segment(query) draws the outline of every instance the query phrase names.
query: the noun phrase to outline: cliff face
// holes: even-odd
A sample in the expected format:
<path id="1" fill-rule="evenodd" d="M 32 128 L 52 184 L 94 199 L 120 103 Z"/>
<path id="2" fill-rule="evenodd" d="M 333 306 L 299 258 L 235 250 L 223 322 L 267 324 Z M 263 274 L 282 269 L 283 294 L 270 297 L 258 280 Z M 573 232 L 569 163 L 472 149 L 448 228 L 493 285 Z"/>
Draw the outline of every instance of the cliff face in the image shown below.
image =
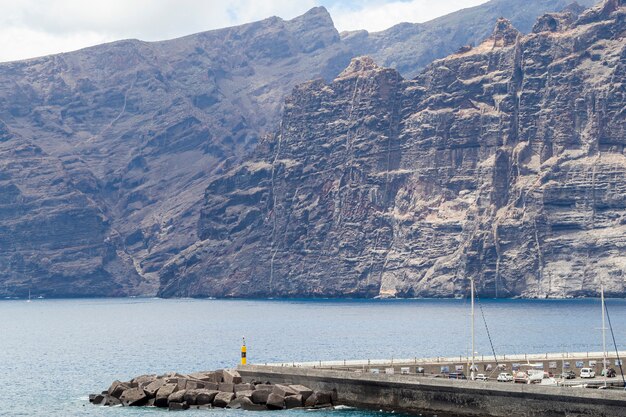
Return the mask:
<path id="1" fill-rule="evenodd" d="M 332 295 L 353 296 L 452 296 L 466 291 L 469 277 L 476 279 L 480 294 L 498 296 L 553 297 L 595 295 L 602 280 L 611 294 L 625 295 L 626 249 L 626 174 L 625 140 L 626 10 L 623 0 L 610 0 L 580 15 L 552 14 L 541 17 L 530 35 L 522 36 L 507 20 L 499 20 L 492 35 L 480 45 L 433 63 L 413 81 L 404 80 L 395 70 L 378 68 L 370 58 L 357 59 L 331 83 L 316 81 L 300 85 L 286 101 L 280 130 L 261 144 L 251 159 L 228 168 L 208 186 L 198 228 L 199 241 L 167 264 L 161 277 L 162 295 L 270 296 Z"/>
<path id="2" fill-rule="evenodd" d="M 0 64 L 0 140 L 2 144 L 0 190 L 0 232 L 3 236 L 0 254 L 0 296 L 39 294 L 51 296 L 156 294 L 159 286 L 158 272 L 165 261 L 197 240 L 196 230 L 203 194 L 219 164 L 241 158 L 266 130 L 276 127 L 283 98 L 295 84 L 317 77 L 332 78 L 351 61 L 327 12 L 319 7 L 291 21 L 272 18 L 247 25 L 203 33 L 171 41 L 154 43 L 123 41 L 60 55 Z"/>
<path id="3" fill-rule="evenodd" d="M 92 179 L 86 176 L 79 181 L 76 177 L 71 178 L 64 169 L 62 162 L 48 154 L 33 142 L 10 133 L 4 124 L 0 122 L 0 202 L 0 248 L 0 272 L 3 289 L 8 294 L 11 288 L 24 286 L 24 276 L 29 276 L 28 285 L 47 288 L 50 296 L 69 294 L 91 295 L 95 292 L 122 296 L 126 291 L 139 283 L 137 274 L 125 265 L 116 254 L 114 242 L 107 238 L 108 222 L 98 207 L 81 189 L 89 185 Z"/>
<path id="4" fill-rule="evenodd" d="M 326 9 L 316 8 L 290 22 L 277 18 L 162 42 L 122 41 L 64 54 L 0 65 L 0 296 L 27 296 L 29 287 L 35 295 L 62 296 L 175 295 L 377 295 L 382 290 L 406 295 L 421 290 L 414 282 L 426 266 L 406 268 L 393 259 L 406 259 L 408 245 L 418 251 L 425 244 L 408 232 L 420 227 L 416 211 L 413 226 L 397 220 L 394 213 L 431 206 L 420 193 L 406 205 L 398 196 L 411 195 L 416 174 L 433 162 L 421 154 L 422 140 L 445 147 L 460 130 L 458 111 L 470 112 L 474 98 L 491 77 L 515 78 L 520 83 L 542 74 L 539 61 L 524 63 L 525 72 L 538 71 L 525 78 L 515 72 L 517 33 L 503 29 L 495 50 L 479 54 L 477 49 L 434 65 L 414 82 L 404 81 L 396 71 L 378 68 L 369 60 L 356 61 L 330 85 L 317 81 L 297 87 L 292 97 L 282 100 L 297 84 L 313 79 L 334 80 L 362 47 L 337 32 Z M 466 41 L 453 33 L 478 33 L 493 25 L 494 12 L 526 21 L 535 18 L 542 6 L 556 9 L 565 4 L 562 0 L 541 0 L 541 7 L 522 7 L 517 0 L 494 0 L 469 11 L 468 19 L 439 19 L 431 37 L 406 37 L 396 30 L 366 35 L 377 40 L 366 49 L 375 55 L 380 51 L 406 75 L 447 52 L 445 48 L 411 50 L 434 36 L 454 51 Z M 589 52 L 589 73 L 605 78 L 616 69 L 601 64 L 610 57 L 594 38 L 585 43 L 568 32 L 576 14 L 547 16 L 537 24 L 537 30 L 554 30 L 553 38 L 563 37 L 563 47 L 544 34 L 532 35 L 546 44 L 526 48 L 546 61 L 572 50 Z M 565 129 L 589 136 L 587 124 L 571 125 L 564 118 L 556 129 L 546 130 L 549 123 L 558 123 L 549 115 L 535 128 L 521 124 L 524 114 L 509 91 L 500 86 L 484 93 L 502 113 L 520 120 L 510 127 L 484 125 L 511 135 L 534 135 L 549 144 L 540 156 L 560 155 Z M 410 105 L 439 112 L 443 125 L 431 121 L 434 132 L 410 132 Z M 622 102 L 601 96 L 600 90 L 588 101 L 606 106 L 585 111 L 600 121 Z M 475 121 L 463 121 L 464 134 L 481 143 L 486 134 Z M 546 97 L 538 84 L 532 87 L 543 101 L 563 100 L 551 74 L 547 79 L 554 96 Z M 427 192 L 447 194 L 463 176 L 446 170 L 451 183 Z M 600 10 L 580 19 L 612 25 L 607 13 Z M 486 73 L 469 80 L 474 58 Z M 602 132 L 616 133 L 620 119 L 603 125 Z M 511 187 L 507 177 L 498 178 L 499 188 Z M 577 112 L 588 103 L 572 98 Z M 462 159 L 467 151 L 461 147 L 453 153 Z M 451 292 L 433 287 L 432 292 L 443 295 Z M 576 64 L 570 72 L 583 71 L 583 64 Z M 584 94 L 592 94 L 586 80 Z M 280 123 L 282 133 L 272 134 Z"/>

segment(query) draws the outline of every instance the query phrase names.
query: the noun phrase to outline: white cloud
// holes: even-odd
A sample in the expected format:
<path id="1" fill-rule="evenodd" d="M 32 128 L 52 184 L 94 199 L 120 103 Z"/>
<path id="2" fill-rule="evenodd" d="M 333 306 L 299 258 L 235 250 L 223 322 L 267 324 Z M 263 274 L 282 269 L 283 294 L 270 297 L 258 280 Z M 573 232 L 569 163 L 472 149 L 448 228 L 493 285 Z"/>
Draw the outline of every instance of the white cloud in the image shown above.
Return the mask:
<path id="1" fill-rule="evenodd" d="M 73 50 L 105 42 L 129 38 L 136 38 L 149 41 L 168 39 L 208 30 L 241 24 L 266 18 L 275 15 L 288 20 L 317 5 L 327 5 L 339 30 L 348 30 L 363 28 L 373 31 L 381 30 L 403 21 L 420 22 L 465 7 L 480 3 L 486 0 L 320 0 L 227 0 L 100 0 L 96 1 L 74 0 L 0 0 L 0 62 L 26 58 Z"/>
<path id="2" fill-rule="evenodd" d="M 403 22 L 421 23 L 458 10 L 478 5 L 487 2 L 487 0 L 422 0 L 400 1 L 396 0 L 383 3 L 371 4 L 367 7 L 356 9 L 350 8 L 340 3 L 330 8 L 336 27 L 340 30 L 349 30 L 366 29 L 371 32 L 384 30 L 398 23 Z"/>
<path id="3" fill-rule="evenodd" d="M 0 0 L 0 62 L 74 50 L 100 43 L 129 38 L 136 38 L 149 41 L 169 39 L 203 31 L 235 25 L 263 19 L 275 15 L 288 19 L 304 13 L 316 4 L 316 0 L 275 0 L 271 1 L 243 0 L 220 1 L 216 0 L 116 0 L 96 1 L 74 0 Z"/>
<path id="4" fill-rule="evenodd" d="M 87 46 L 94 45 L 114 40 L 114 38 L 108 37 L 100 33 L 88 31 L 79 33 L 62 35 L 39 31 L 23 27 L 11 27 L 0 30 L 0 62 L 16 60 L 79 49 Z"/>

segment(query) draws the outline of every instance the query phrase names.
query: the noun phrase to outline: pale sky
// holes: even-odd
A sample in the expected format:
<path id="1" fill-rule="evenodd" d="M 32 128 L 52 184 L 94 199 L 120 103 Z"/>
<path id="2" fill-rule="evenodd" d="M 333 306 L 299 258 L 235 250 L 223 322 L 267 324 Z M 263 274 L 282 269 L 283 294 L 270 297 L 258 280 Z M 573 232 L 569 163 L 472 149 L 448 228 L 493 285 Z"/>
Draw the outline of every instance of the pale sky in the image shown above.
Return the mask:
<path id="1" fill-rule="evenodd" d="M 423 22 L 460 9 L 478 5 L 488 0 L 221 0 L 0 0 L 0 62 L 15 60 L 74 50 L 93 45 L 123 39 L 133 38 L 149 41 L 170 39 L 194 33 L 246 23 L 274 16 L 289 19 L 302 14 L 313 7 L 323 5 L 329 10 L 339 31 L 361 29 L 372 31 L 382 30 L 401 22 Z"/>

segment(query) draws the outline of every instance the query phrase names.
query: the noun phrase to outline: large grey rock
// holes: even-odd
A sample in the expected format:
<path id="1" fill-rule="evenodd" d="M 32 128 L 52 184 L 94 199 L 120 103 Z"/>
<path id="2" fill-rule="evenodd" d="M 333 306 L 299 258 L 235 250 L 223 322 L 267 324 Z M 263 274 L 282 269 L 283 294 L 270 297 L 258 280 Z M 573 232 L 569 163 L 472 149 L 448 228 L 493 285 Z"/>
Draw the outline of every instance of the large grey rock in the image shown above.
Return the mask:
<path id="1" fill-rule="evenodd" d="M 111 385 L 108 390 L 108 394 L 114 397 L 119 398 L 126 389 L 130 388 L 130 384 L 116 380 Z"/>
<path id="2" fill-rule="evenodd" d="M 298 394 L 299 395 L 294 395 L 285 397 L 284 400 L 285 404 L 285 408 L 290 409 L 302 407 L 304 404 L 302 395 Z"/>
<path id="3" fill-rule="evenodd" d="M 285 405 L 285 397 L 282 396 L 276 393 L 273 392 L 269 394 L 269 395 L 266 402 L 267 408 L 271 410 L 276 410 L 283 409 Z"/>
<path id="4" fill-rule="evenodd" d="M 219 384 L 215 382 L 209 382 L 203 381 L 203 387 L 204 389 L 213 390 L 219 390 Z"/>
<path id="5" fill-rule="evenodd" d="M 242 383 L 242 379 L 238 371 L 234 370 L 224 370 L 223 373 L 223 379 L 225 383 L 236 385 Z"/>
<path id="6" fill-rule="evenodd" d="M 248 411 L 262 411 L 267 409 L 266 407 L 258 404 L 253 403 L 249 398 L 245 397 L 239 397 L 229 402 L 228 408 L 237 409 L 242 409 Z"/>
<path id="7" fill-rule="evenodd" d="M 112 407 L 115 406 L 122 405 L 122 404 L 121 400 L 113 396 L 109 395 L 105 395 L 104 403 L 103 401 L 101 404 L 102 405 L 108 406 Z"/>
<path id="8" fill-rule="evenodd" d="M 220 371 L 220 373 L 208 371 L 209 372 L 202 372 L 192 373 L 188 375 L 191 378 L 196 379 L 207 382 L 217 383 L 221 382 L 222 377 L 222 373 Z"/>
<path id="9" fill-rule="evenodd" d="M 157 380 L 157 375 L 151 374 L 149 375 L 142 375 L 134 378 L 130 381 L 131 383 L 135 387 L 141 387 L 142 384 L 148 384 L 156 380 Z"/>
<path id="10" fill-rule="evenodd" d="M 185 389 L 190 390 L 205 388 L 205 381 L 187 379 L 185 383 Z"/>
<path id="11" fill-rule="evenodd" d="M 184 397 L 186 393 L 186 390 L 180 390 L 174 392 L 168 396 L 168 404 L 174 402 L 181 403 L 184 401 Z"/>
<path id="12" fill-rule="evenodd" d="M 251 398 L 254 391 L 255 390 L 249 390 L 245 391 L 237 391 L 235 394 L 236 398 L 243 397 Z"/>
<path id="13" fill-rule="evenodd" d="M 145 404 L 149 400 L 142 388 L 137 387 L 135 388 L 130 388 L 125 390 L 122 394 L 119 399 L 123 405 L 128 406 L 140 406 Z"/>
<path id="14" fill-rule="evenodd" d="M 235 393 L 237 393 L 241 391 L 251 391 L 255 389 L 255 387 L 253 384 L 245 383 L 235 384 L 234 389 Z"/>
<path id="15" fill-rule="evenodd" d="M 196 398 L 196 404 L 201 405 L 207 405 L 212 404 L 219 391 L 213 390 L 203 389 L 198 391 Z"/>
<path id="16" fill-rule="evenodd" d="M 166 384 L 161 386 L 157 392 L 155 396 L 155 406 L 160 407 L 166 407 L 168 403 L 168 398 L 177 388 L 176 384 Z"/>
<path id="17" fill-rule="evenodd" d="M 150 382 L 145 386 L 143 388 L 144 391 L 149 398 L 154 398 L 159 390 L 159 389 L 165 385 L 165 379 L 161 378 L 162 379 L 157 379 L 151 382 Z"/>
<path id="18" fill-rule="evenodd" d="M 185 402 L 190 405 L 196 405 L 196 399 L 199 392 L 199 390 L 197 389 L 189 389 L 188 391 L 187 389 L 183 398 L 184 402 Z"/>
<path id="19" fill-rule="evenodd" d="M 186 410 L 190 408 L 189 404 L 188 404 L 185 402 L 170 402 L 168 406 L 169 410 L 172 411 Z"/>
<path id="20" fill-rule="evenodd" d="M 276 394 L 282 397 L 284 397 L 297 394 L 297 392 L 289 386 L 280 384 L 276 384 L 273 388 L 272 393 Z"/>
<path id="21" fill-rule="evenodd" d="M 165 380 L 167 384 L 175 384 L 177 388 L 177 390 L 185 390 L 187 389 L 187 385 L 189 380 L 185 377 L 169 377 L 171 378 L 166 378 Z M 190 389 L 196 388 L 195 384 L 192 388 L 190 385 Z"/>
<path id="22" fill-rule="evenodd" d="M 226 383 L 224 382 L 218 384 L 218 390 L 224 392 L 229 392 L 234 393 L 234 384 L 230 383 Z"/>
<path id="23" fill-rule="evenodd" d="M 268 398 L 271 393 L 271 390 L 265 390 L 261 389 L 261 390 L 253 390 L 250 399 L 256 404 L 264 404 L 267 402 Z"/>
<path id="24" fill-rule="evenodd" d="M 213 406 L 223 408 L 225 408 L 235 397 L 234 393 L 230 392 L 219 392 L 215 397 L 213 400 Z"/>
<path id="25" fill-rule="evenodd" d="M 300 395 L 302 396 L 303 400 L 306 400 L 313 392 L 313 390 L 309 389 L 309 388 L 302 385 L 290 385 L 289 387 L 295 392 Z"/>
<path id="26" fill-rule="evenodd" d="M 89 402 L 95 404 L 95 405 L 99 405 L 103 403 L 105 399 L 105 398 L 104 394 L 91 394 L 89 397 Z"/>

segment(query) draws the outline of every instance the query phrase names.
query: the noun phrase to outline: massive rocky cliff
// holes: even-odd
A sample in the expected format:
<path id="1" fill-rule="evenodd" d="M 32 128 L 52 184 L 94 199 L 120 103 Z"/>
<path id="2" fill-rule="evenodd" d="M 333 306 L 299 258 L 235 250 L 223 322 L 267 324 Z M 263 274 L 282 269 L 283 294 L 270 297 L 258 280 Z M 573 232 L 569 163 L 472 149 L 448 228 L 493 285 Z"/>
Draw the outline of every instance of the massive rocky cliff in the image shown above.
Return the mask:
<path id="1" fill-rule="evenodd" d="M 556 10 L 565 4 L 562 0 L 542 0 L 537 7 L 521 7 L 518 0 L 493 0 L 483 5 L 420 27 L 421 37 L 401 36 L 396 29 L 378 34 L 339 35 L 326 9 L 316 8 L 290 22 L 277 18 L 156 43 L 127 40 L 69 53 L 0 65 L 0 296 L 26 296 L 30 288 L 34 295 L 56 296 L 149 295 L 294 295 L 298 294 L 375 295 L 390 281 L 394 256 L 403 257 L 394 217 L 378 215 L 395 210 L 411 169 L 402 149 L 418 148 L 403 139 L 407 100 L 419 100 L 405 92 L 407 82 L 394 70 L 375 69 L 373 62 L 358 61 L 330 85 L 335 93 L 325 96 L 314 88 L 331 89 L 320 81 L 298 87 L 285 104 L 284 98 L 297 85 L 312 79 L 334 80 L 362 48 L 390 63 L 397 62 L 402 74 L 411 75 L 431 60 L 461 47 L 468 39 L 457 36 L 463 24 L 472 37 L 489 27 L 500 12 L 520 22 L 535 18 L 544 7 Z M 337 199 L 339 222 L 313 206 L 320 189 Z M 350 174 L 336 184 L 316 172 L 323 167 L 337 171 L 350 151 Z M 364 157 L 371 152 L 385 152 L 389 161 L 377 160 L 375 181 L 384 191 L 375 191 Z M 302 183 L 302 189 L 292 190 L 291 169 L 302 169 L 305 174 L 324 179 L 324 183 Z M 349 146 L 339 140 L 318 143 L 332 132 L 339 138 L 343 128 L 362 119 L 363 126 L 349 130 Z M 422 29 L 434 28 L 437 39 L 450 39 L 436 48 L 418 48 L 425 40 Z M 348 81 L 362 71 L 387 74 L 389 81 L 358 76 L 357 89 Z M 344 247 L 355 255 L 338 270 L 335 257 Z M 281 123 L 283 108 L 282 130 L 298 136 L 305 144 L 273 133 Z M 559 17 L 555 33 L 565 33 L 572 17 Z M 463 86 L 453 83 L 449 93 L 443 83 L 438 94 L 456 96 Z M 289 199 L 293 193 L 308 209 L 291 209 Z M 433 87 L 421 81 L 414 87 L 425 94 Z M 477 79 L 465 93 L 471 97 L 481 85 Z M 350 116 L 334 117 L 342 102 Z M 353 214 L 351 202 L 358 197 L 363 203 Z M 378 81 L 389 90 L 377 98 Z M 591 51 L 593 59 L 604 61 L 604 53 Z M 232 173 L 238 167 L 250 173 L 240 177 Z M 410 294 L 409 287 L 398 286 L 398 294 Z M 271 177 L 271 193 L 267 195 L 266 174 Z M 321 105 L 331 119 L 317 115 Z M 437 65 L 423 74 L 443 72 Z M 553 27 L 547 16 L 541 24 Z M 375 234 L 373 246 L 365 241 Z M 332 275 L 323 275 L 322 266 Z"/>
<path id="2" fill-rule="evenodd" d="M 275 135 L 265 139 L 248 160 L 222 167 L 223 171 L 207 188 L 198 231 L 200 240 L 167 263 L 161 276 L 161 295 L 236 296 L 453 296 L 466 292 L 470 279 L 475 279 L 480 294 L 503 297 L 565 297 L 597 294 L 601 281 L 612 295 L 625 295 L 626 262 L 626 89 L 626 6 L 623 0 L 609 0 L 579 16 L 572 13 L 542 15 L 528 36 L 521 35 L 507 19 L 499 19 L 491 36 L 481 44 L 432 63 L 413 80 L 406 80 L 395 70 L 378 67 L 371 58 L 357 58 L 333 82 L 313 81 L 298 86 L 285 102 L 281 124 Z"/>
<path id="3" fill-rule="evenodd" d="M 121 41 L 75 52 L 0 65 L 0 134 L 2 175 L 0 185 L 0 294 L 25 296 L 31 287 L 33 293 L 51 296 L 155 294 L 159 287 L 158 272 L 166 260 L 197 241 L 197 224 L 202 197 L 216 167 L 225 162 L 240 159 L 257 141 L 259 136 L 275 128 L 284 97 L 296 83 L 319 77 L 332 78 L 349 63 L 351 55 L 345 49 L 327 11 L 319 7 L 289 22 L 276 18 L 164 42 Z"/>

